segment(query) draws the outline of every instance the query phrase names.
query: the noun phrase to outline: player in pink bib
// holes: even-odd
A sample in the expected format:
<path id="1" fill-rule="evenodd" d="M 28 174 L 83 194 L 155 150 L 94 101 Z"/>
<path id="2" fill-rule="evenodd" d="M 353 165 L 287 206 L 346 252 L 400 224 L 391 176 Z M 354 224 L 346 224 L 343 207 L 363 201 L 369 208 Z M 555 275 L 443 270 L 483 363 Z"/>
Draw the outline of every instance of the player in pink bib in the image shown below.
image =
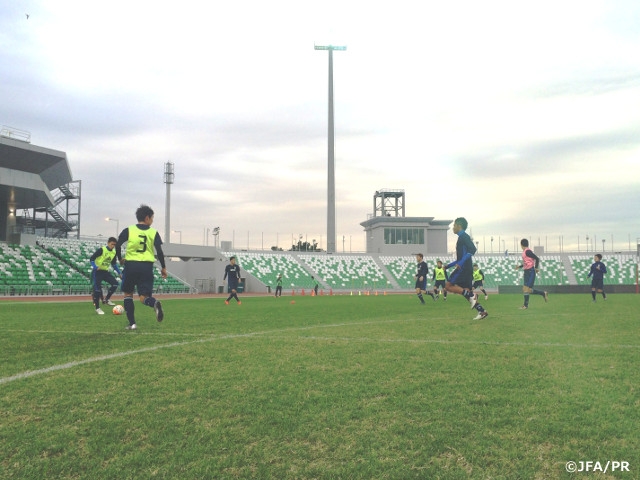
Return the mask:
<path id="1" fill-rule="evenodd" d="M 539 290 L 533 288 L 534 286 L 536 274 L 538 272 L 540 259 L 529 247 L 529 243 L 526 238 L 521 240 L 520 245 L 523 250 L 522 255 L 522 264 L 515 266 L 516 270 L 523 268 L 524 272 L 523 285 L 524 303 L 521 309 L 528 309 L 530 294 L 533 294 L 543 296 L 546 303 L 548 300 L 548 292 Z"/>

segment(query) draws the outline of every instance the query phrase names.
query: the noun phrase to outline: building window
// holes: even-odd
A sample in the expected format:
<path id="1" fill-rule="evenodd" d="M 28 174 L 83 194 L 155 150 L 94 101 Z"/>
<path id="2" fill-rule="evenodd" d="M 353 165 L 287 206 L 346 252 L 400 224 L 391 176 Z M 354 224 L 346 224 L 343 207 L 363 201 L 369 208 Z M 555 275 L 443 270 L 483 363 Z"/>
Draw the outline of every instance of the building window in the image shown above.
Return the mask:
<path id="1" fill-rule="evenodd" d="M 398 244 L 409 244 L 424 245 L 424 229 L 416 228 L 384 228 L 384 243 L 389 245 Z"/>

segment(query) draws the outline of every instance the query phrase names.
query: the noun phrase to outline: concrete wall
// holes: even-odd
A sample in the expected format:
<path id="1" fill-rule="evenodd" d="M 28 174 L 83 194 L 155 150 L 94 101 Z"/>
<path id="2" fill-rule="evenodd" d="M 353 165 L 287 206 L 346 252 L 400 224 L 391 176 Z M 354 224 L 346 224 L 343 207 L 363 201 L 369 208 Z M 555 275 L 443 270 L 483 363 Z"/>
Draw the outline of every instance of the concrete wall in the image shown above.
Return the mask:
<path id="1" fill-rule="evenodd" d="M 223 291 L 227 292 L 226 281 L 223 281 L 225 267 L 229 263 L 227 258 L 221 255 L 214 260 L 189 260 L 185 261 L 179 260 L 167 260 L 167 269 L 171 274 L 184 280 L 194 287 L 199 289 L 203 293 L 218 293 L 220 288 L 223 287 Z M 245 281 L 245 291 L 253 293 L 266 293 L 268 290 L 266 286 L 245 270 L 241 269 L 241 274 Z"/>
<path id="2" fill-rule="evenodd" d="M 591 285 L 563 285 L 559 286 L 551 285 L 540 285 L 535 288 L 548 291 L 551 294 L 591 294 Z M 636 293 L 636 285 L 605 285 L 604 286 L 605 293 Z M 509 285 L 505 286 L 498 286 L 498 293 L 512 294 L 515 293 L 522 294 L 522 286 Z"/>

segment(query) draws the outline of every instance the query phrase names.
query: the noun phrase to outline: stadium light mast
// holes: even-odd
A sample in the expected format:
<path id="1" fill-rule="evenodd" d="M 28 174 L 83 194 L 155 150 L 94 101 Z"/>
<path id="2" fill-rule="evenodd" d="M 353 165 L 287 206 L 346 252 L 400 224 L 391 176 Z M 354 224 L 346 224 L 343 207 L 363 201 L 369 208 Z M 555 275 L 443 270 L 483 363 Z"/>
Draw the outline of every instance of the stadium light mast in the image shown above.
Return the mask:
<path id="1" fill-rule="evenodd" d="M 346 46 L 322 45 L 314 45 L 315 50 L 327 50 L 329 55 L 328 76 L 328 190 L 327 213 L 327 253 L 335 253 L 336 249 L 336 230 L 335 207 L 335 179 L 334 124 L 334 109 L 333 86 L 333 51 L 344 51 L 348 48 Z"/>
<path id="2" fill-rule="evenodd" d="M 165 162 L 164 178 L 164 182 L 166 185 L 166 191 L 165 214 L 165 231 L 164 240 L 166 243 L 170 243 L 170 231 L 171 233 L 170 224 L 170 209 L 171 203 L 170 198 L 171 186 L 174 182 L 174 164 L 170 162 Z"/>

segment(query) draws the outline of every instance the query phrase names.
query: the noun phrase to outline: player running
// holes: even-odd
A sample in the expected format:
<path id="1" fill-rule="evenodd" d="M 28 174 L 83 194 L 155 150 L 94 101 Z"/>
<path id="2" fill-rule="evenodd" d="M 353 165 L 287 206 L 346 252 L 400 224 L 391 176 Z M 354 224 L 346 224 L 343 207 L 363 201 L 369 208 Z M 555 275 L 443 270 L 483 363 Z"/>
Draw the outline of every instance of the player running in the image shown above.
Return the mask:
<path id="1" fill-rule="evenodd" d="M 430 295 L 435 302 L 435 296 L 433 292 L 427 291 L 427 276 L 429 272 L 428 266 L 425 261 L 422 253 L 416 254 L 417 266 L 417 272 L 415 276 L 416 281 L 415 284 L 415 291 L 420 301 L 424 306 L 425 302 L 423 297 L 423 293 Z"/>
<path id="2" fill-rule="evenodd" d="M 154 285 L 154 274 L 153 269 L 155 260 L 154 249 L 161 267 L 161 275 L 163 279 L 167 278 L 164 254 L 161 247 L 162 241 L 158 232 L 151 227 L 154 219 L 154 212 L 148 205 L 141 205 L 136 211 L 137 224 L 129 226 L 120 233 L 116 246 L 116 254 L 121 264 L 125 266 L 121 288 L 124 294 L 124 307 L 129 323 L 127 330 L 137 330 L 134 311 L 135 307 L 133 299 L 134 290 L 137 290 L 140 300 L 144 305 L 154 309 L 157 321 L 162 322 L 164 314 L 161 302 L 152 297 Z M 124 243 L 128 243 L 123 260 L 121 253 L 121 248 Z"/>
<path id="3" fill-rule="evenodd" d="M 458 237 L 456 244 L 456 261 L 450 263 L 445 268 L 449 268 L 454 267 L 454 271 L 450 274 L 445 287 L 448 292 L 463 295 L 469 302 L 472 309 L 476 309 L 478 313 L 473 320 L 480 320 L 486 318 L 488 314 L 477 300 L 477 294 L 472 293 L 473 267 L 472 257 L 476 251 L 476 247 L 470 237 L 466 232 L 468 225 L 467 220 L 463 217 L 459 217 L 454 222 L 453 231 Z"/>

